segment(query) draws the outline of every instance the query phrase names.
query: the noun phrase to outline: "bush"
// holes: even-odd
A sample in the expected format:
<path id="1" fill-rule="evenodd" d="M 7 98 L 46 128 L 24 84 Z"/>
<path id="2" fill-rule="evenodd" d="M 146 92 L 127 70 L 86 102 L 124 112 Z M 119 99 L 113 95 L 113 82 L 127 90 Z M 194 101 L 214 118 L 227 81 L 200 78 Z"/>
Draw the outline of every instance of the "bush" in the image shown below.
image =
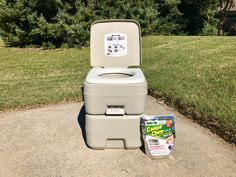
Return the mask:
<path id="1" fill-rule="evenodd" d="M 204 29 L 204 28 L 208 28 L 207 24 L 213 27 L 214 25 L 217 29 L 218 20 L 215 17 L 215 13 L 217 12 L 217 8 L 219 3 L 219 0 L 206 0 L 202 1 L 190 0 L 182 0 L 178 7 L 183 16 L 182 16 L 185 22 L 184 31 L 185 32 L 190 35 L 198 35 L 202 33 Z"/>
<path id="2" fill-rule="evenodd" d="M 217 30 L 216 25 L 211 25 L 207 23 L 205 23 L 201 33 L 200 34 L 200 35 L 207 36 L 214 36 L 218 34 L 218 28 Z"/>
<path id="3" fill-rule="evenodd" d="M 183 32 L 184 24 L 184 20 L 182 17 L 182 12 L 181 14 L 178 8 L 179 4 L 180 6 L 181 1 L 179 0 L 156 0 L 157 6 L 157 8 L 160 13 L 159 17 L 160 21 L 159 27 L 156 32 L 160 34 L 168 35 L 173 34 L 182 34 Z"/>
<path id="4" fill-rule="evenodd" d="M 61 14 L 67 14 L 73 7 L 69 4 L 73 1 L 64 2 L 59 0 L 49 0 L 51 1 L 43 0 L 1 0 L 0 7 L 0 34 L 5 42 L 11 46 L 17 46 L 24 47 L 27 45 L 43 46 L 58 47 L 62 44 L 66 37 L 68 32 L 70 29 L 66 28 L 67 24 L 63 22 L 65 20 Z M 71 16 L 74 14 L 71 12 Z"/>
<path id="5" fill-rule="evenodd" d="M 28 45 L 40 46 L 53 48 L 54 47 L 75 47 L 88 44 L 90 26 L 93 21 L 99 19 L 134 19 L 139 21 L 141 25 L 143 34 L 149 34 L 155 31 L 159 23 L 157 11 L 154 0 L 142 1 L 133 1 L 129 0 L 119 1 L 108 0 L 104 1 L 92 0 L 88 1 L 80 0 L 36 0 L 0 0 L 0 34 L 5 43 L 11 46 L 17 46 L 24 47 Z"/>

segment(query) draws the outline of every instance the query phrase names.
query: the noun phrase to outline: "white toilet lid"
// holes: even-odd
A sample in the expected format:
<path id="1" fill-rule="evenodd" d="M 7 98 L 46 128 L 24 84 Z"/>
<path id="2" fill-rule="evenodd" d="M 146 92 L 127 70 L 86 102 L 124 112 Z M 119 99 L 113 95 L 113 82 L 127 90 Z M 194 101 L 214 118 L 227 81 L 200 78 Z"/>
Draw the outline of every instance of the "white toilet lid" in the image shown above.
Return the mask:
<path id="1" fill-rule="evenodd" d="M 85 82 L 93 84 L 134 84 L 147 82 L 142 71 L 138 68 L 109 68 L 93 67 L 89 72 L 86 77 Z M 125 76 L 123 77 L 106 77 L 107 74 L 107 76 L 112 75 L 114 76 L 114 74 L 120 74 Z"/>
<path id="2" fill-rule="evenodd" d="M 96 67 L 102 66 L 103 67 L 118 67 L 139 66 L 141 63 L 141 40 L 140 27 L 137 21 L 131 20 L 104 20 L 95 22 L 91 25 L 90 46 L 90 54 L 91 66 Z"/>

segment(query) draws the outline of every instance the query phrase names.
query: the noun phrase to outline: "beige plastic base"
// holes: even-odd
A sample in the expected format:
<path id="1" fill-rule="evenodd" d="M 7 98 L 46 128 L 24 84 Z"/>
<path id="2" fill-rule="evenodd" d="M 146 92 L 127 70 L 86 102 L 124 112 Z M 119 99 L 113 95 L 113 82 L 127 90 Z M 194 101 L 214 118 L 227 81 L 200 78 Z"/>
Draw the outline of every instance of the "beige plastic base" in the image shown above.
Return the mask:
<path id="1" fill-rule="evenodd" d="M 120 106 L 125 108 L 125 113 L 131 115 L 138 115 L 143 113 L 145 108 L 145 101 L 147 93 L 147 82 L 145 81 L 144 83 L 132 84 L 92 84 L 84 82 L 84 99 L 86 112 L 91 115 L 104 115 L 108 107 L 116 106 Z"/>
<path id="2" fill-rule="evenodd" d="M 89 146 L 93 149 L 119 148 L 132 149 L 136 149 L 140 147 L 141 146 L 140 123 L 140 116 L 142 115 L 134 115 L 116 116 L 94 115 L 90 115 L 86 114 L 86 120 L 85 118 L 86 126 L 85 124 L 86 134 L 86 139 L 88 146 Z"/>

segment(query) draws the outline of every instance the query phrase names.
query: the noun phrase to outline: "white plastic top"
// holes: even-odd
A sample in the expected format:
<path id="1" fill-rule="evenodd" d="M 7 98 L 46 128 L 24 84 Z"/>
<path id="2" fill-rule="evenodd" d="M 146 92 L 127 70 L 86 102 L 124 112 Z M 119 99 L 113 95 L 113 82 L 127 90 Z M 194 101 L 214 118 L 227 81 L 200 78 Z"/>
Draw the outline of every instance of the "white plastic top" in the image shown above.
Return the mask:
<path id="1" fill-rule="evenodd" d="M 146 80 L 143 73 L 140 68 L 107 68 L 95 67 L 91 69 L 87 75 L 85 82 L 93 84 L 134 84 L 145 83 L 146 81 Z M 107 74 L 123 74 L 128 76 L 126 77 L 108 77 L 104 76 Z"/>
<path id="2" fill-rule="evenodd" d="M 141 63 L 141 42 L 140 27 L 137 21 L 131 20 L 105 20 L 101 21 L 97 21 L 91 25 L 90 48 L 91 66 L 96 67 L 118 67 L 139 66 Z"/>

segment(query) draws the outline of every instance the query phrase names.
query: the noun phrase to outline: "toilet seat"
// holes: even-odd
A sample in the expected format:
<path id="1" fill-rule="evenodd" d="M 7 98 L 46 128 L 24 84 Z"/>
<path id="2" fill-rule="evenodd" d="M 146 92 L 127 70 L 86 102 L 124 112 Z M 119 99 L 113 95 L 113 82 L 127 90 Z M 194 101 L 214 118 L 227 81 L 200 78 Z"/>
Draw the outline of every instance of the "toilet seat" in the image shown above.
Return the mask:
<path id="1" fill-rule="evenodd" d="M 143 72 L 138 68 L 109 68 L 95 67 L 91 69 L 87 75 L 85 82 L 93 84 L 128 84 L 143 83 L 146 81 Z"/>

